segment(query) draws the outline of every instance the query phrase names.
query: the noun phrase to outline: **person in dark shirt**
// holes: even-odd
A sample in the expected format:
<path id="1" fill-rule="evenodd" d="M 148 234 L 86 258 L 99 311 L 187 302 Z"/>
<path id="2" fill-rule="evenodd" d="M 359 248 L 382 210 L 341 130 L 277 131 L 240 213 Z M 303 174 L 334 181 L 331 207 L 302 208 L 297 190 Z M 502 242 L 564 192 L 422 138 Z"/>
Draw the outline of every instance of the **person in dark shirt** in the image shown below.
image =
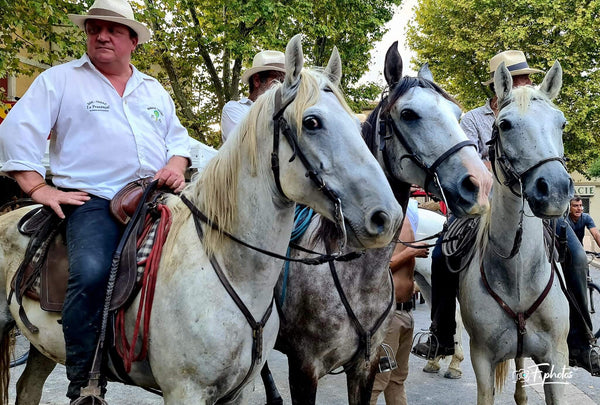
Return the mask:
<path id="1" fill-rule="evenodd" d="M 570 206 L 569 213 L 567 217 L 567 222 L 572 228 L 582 245 L 586 227 L 589 230 L 596 243 L 596 245 L 600 247 L 600 234 L 592 218 L 589 214 L 583 212 L 583 206 L 582 199 L 576 195 L 570 202 Z"/>

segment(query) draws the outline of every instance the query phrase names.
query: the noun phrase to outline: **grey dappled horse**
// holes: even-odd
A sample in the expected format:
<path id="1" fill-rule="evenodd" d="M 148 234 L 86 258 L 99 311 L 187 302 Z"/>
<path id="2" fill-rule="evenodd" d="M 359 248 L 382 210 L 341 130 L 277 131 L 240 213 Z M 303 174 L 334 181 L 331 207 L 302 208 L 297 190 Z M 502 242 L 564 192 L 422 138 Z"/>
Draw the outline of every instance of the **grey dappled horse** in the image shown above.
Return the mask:
<path id="1" fill-rule="evenodd" d="M 494 82 L 500 112 L 496 118 L 496 131 L 491 141 L 491 159 L 495 175 L 490 212 L 482 217 L 473 258 L 469 266 L 460 276 L 459 299 L 464 324 L 470 336 L 471 359 L 477 380 L 477 404 L 493 404 L 495 388 L 504 380 L 508 360 L 516 358 L 517 369 L 522 369 L 523 357 L 531 357 L 543 373 L 550 373 L 545 381 L 530 381 L 544 384 L 545 399 L 547 404 L 566 404 L 563 367 L 568 367 L 567 335 L 569 327 L 569 305 L 559 285 L 558 276 L 551 263 L 552 253 L 547 253 L 544 239 L 542 218 L 556 218 L 566 211 L 573 193 L 573 183 L 564 165 L 564 151 L 562 141 L 562 131 L 566 122 L 562 112 L 555 107 L 550 100 L 557 96 L 562 84 L 562 71 L 557 61 L 546 75 L 539 90 L 529 86 L 512 89 L 512 76 L 503 64 L 495 71 Z M 518 404 L 526 403 L 523 381 L 519 381 L 515 395 Z"/>
<path id="2" fill-rule="evenodd" d="M 291 395 L 294 404 L 315 404 L 318 379 L 342 366 L 347 376 L 348 396 L 349 404 L 368 404 L 375 374 L 378 368 L 378 348 L 385 336 L 387 326 L 396 307 L 389 269 L 389 262 L 396 243 L 380 249 L 367 249 L 362 257 L 349 262 L 336 262 L 333 269 L 339 277 L 339 283 L 354 315 L 354 320 L 343 305 L 340 293 L 336 288 L 329 265 L 312 266 L 290 263 L 285 296 L 281 306 L 282 317 L 276 348 L 288 356 Z M 400 202 L 406 205 L 410 183 L 417 183 L 442 199 L 442 190 L 452 210 L 460 215 L 478 215 L 487 209 L 487 194 L 491 186 L 491 177 L 459 125 L 460 108 L 445 92 L 436 85 L 426 64 L 416 77 L 402 77 L 402 61 L 395 42 L 386 53 L 384 74 L 390 90 L 363 125 L 363 135 L 367 144 L 385 171 Z M 332 223 L 322 218 L 313 220 L 304 235 L 295 243 L 317 251 L 332 251 L 339 241 Z M 291 258 L 306 257 L 305 253 L 292 249 Z M 283 276 L 276 288 L 276 297 L 280 297 L 283 287 Z M 348 249 L 365 249 L 359 244 L 354 244 Z"/>

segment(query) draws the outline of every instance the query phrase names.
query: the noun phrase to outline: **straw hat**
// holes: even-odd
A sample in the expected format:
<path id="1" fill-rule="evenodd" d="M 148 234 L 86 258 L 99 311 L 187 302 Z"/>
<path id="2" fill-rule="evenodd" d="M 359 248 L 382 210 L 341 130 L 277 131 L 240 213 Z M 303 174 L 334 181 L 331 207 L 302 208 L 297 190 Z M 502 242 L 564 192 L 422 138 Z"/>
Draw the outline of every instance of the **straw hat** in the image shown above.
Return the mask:
<path id="1" fill-rule="evenodd" d="M 270 50 L 264 50 L 254 56 L 252 67 L 244 72 L 241 79 L 243 83 L 248 84 L 251 76 L 262 71 L 276 71 L 285 73 L 285 56 L 283 52 Z"/>
<path id="2" fill-rule="evenodd" d="M 129 3 L 125 0 L 96 0 L 85 15 L 68 14 L 68 17 L 73 23 L 85 31 L 85 20 L 92 19 L 114 22 L 127 26 L 136 32 L 138 36 L 138 43 L 144 43 L 150 40 L 151 34 L 148 28 L 142 23 L 135 21 L 133 11 Z"/>
<path id="3" fill-rule="evenodd" d="M 499 65 L 504 62 L 509 71 L 512 76 L 524 75 L 534 73 L 543 73 L 543 71 L 538 69 L 530 68 L 523 52 L 516 50 L 508 50 L 495 55 L 490 61 L 490 67 L 489 71 L 491 79 L 483 83 L 484 85 L 488 85 L 493 82 L 494 74 Z"/>

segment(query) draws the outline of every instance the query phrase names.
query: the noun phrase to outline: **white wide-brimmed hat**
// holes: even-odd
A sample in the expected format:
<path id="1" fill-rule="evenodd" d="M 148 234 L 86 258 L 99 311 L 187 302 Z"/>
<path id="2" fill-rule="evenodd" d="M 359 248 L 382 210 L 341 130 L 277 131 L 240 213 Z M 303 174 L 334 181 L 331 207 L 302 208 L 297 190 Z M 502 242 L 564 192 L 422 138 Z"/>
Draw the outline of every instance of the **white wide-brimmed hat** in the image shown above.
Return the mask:
<path id="1" fill-rule="evenodd" d="M 499 65 L 504 62 L 509 71 L 512 76 L 524 75 L 534 73 L 543 73 L 543 71 L 538 69 L 530 68 L 523 52 L 518 50 L 508 50 L 495 55 L 490 61 L 489 71 L 491 79 L 483 83 L 484 85 L 488 85 L 493 82 L 494 74 Z"/>
<path id="2" fill-rule="evenodd" d="M 96 0 L 85 15 L 68 14 L 68 17 L 73 23 L 85 31 L 85 20 L 92 19 L 114 22 L 127 26 L 136 32 L 138 36 L 138 43 L 144 43 L 149 41 L 151 37 L 151 32 L 145 25 L 139 22 L 135 21 L 133 11 L 129 3 L 125 0 Z"/>
<path id="3" fill-rule="evenodd" d="M 257 53 L 253 59 L 252 67 L 244 72 L 241 79 L 243 83 L 248 84 L 251 76 L 262 71 L 276 71 L 285 73 L 285 55 L 283 52 L 271 50 L 267 50 Z"/>

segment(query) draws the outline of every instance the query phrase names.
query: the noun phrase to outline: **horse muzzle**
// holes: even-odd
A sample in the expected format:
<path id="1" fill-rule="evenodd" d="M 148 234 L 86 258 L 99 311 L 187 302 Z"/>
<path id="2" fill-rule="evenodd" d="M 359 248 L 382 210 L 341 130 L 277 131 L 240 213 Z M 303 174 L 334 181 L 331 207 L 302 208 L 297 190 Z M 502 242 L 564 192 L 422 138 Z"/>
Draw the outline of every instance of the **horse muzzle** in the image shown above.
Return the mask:
<path id="1" fill-rule="evenodd" d="M 523 191 L 525 198 L 528 202 L 532 211 L 537 217 L 544 218 L 554 218 L 563 215 L 569 206 L 569 202 L 574 194 L 574 185 L 573 181 L 560 162 L 554 162 L 549 162 L 535 169 L 523 176 Z"/>

